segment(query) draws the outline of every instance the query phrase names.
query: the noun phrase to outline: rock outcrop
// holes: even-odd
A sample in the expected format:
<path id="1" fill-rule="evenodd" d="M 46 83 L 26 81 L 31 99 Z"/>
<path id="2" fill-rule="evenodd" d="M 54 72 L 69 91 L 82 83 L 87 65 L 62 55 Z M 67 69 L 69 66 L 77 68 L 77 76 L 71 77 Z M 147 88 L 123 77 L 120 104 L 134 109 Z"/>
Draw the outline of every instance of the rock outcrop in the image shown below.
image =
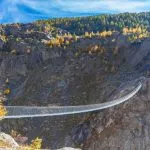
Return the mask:
<path id="1" fill-rule="evenodd" d="M 10 150 L 8 149 L 15 150 L 21 150 L 28 149 L 26 146 L 26 148 L 20 145 L 15 141 L 13 137 L 12 137 L 8 134 L 6 134 L 2 132 L 0 134 L 0 150 Z M 70 147 L 64 147 L 56 150 L 81 150 L 79 149 L 78 149 Z"/>
<path id="2" fill-rule="evenodd" d="M 19 148 L 19 146 L 17 142 L 9 135 L 2 132 L 0 134 L 0 150 L 4 150 L 7 149 L 5 150 L 10 149 L 15 149 Z"/>

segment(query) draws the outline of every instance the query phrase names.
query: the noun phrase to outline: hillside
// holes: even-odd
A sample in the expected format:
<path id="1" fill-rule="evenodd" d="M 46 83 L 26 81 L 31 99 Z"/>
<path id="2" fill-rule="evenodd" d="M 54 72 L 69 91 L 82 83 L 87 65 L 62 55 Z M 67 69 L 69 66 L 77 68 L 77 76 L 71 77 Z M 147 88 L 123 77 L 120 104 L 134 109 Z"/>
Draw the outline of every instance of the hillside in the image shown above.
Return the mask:
<path id="1" fill-rule="evenodd" d="M 15 130 L 24 136 L 28 137 L 27 144 L 36 137 L 43 138 L 43 148 L 50 148 L 54 149 L 66 146 L 81 147 L 84 149 L 99 149 L 99 147 L 106 149 L 107 145 L 105 140 L 106 136 L 110 142 L 110 149 L 113 149 L 113 143 L 116 139 L 116 147 L 117 145 L 117 138 L 127 139 L 127 136 L 132 137 L 128 134 L 133 128 L 138 130 L 137 124 L 133 121 L 130 126 L 126 130 L 121 130 L 125 123 L 128 124 L 135 115 L 140 121 L 145 113 L 145 118 L 150 116 L 145 111 L 149 112 L 148 101 L 150 97 L 145 95 L 149 90 L 148 86 L 150 73 L 150 42 L 149 23 L 150 13 L 146 13 L 132 14 L 127 13 L 115 15 L 105 15 L 89 17 L 65 19 L 56 19 L 44 21 L 39 21 L 27 24 L 16 24 L 0 25 L 0 86 L 1 98 L 3 98 L 5 105 L 11 105 L 48 106 L 55 105 L 59 106 L 92 104 L 105 102 L 116 96 L 122 86 L 130 86 L 129 82 L 144 76 L 145 77 L 144 88 L 141 92 L 126 103 L 110 109 L 95 113 L 90 113 L 79 115 L 23 119 L 2 120 L 0 124 L 2 132 L 11 133 L 11 130 Z M 147 121 L 143 126 L 143 130 L 148 126 Z M 148 137 L 141 130 L 143 137 Z M 106 132 L 107 128 L 109 128 L 110 133 Z M 143 139 L 138 139 L 141 143 Z M 124 147 L 123 142 L 120 147 Z M 146 140 L 143 144 L 146 145 Z"/>

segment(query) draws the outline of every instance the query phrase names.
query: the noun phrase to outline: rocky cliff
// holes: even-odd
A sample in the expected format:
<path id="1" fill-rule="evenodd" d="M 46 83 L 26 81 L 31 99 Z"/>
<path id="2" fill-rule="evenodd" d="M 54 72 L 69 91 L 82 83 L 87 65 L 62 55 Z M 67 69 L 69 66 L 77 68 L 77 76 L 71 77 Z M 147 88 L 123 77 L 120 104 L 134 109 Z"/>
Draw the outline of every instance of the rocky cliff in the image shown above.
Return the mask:
<path id="1" fill-rule="evenodd" d="M 10 93 L 5 95 L 6 101 L 5 100 L 6 105 L 32 105 L 37 106 L 60 105 L 75 105 L 99 103 L 114 97 L 122 85 L 126 85 L 126 82 L 142 76 L 149 77 L 150 65 L 150 59 L 149 38 L 133 43 L 128 42 L 126 37 L 119 34 L 113 35 L 113 37 L 101 39 L 96 38 L 82 39 L 72 43 L 65 48 L 61 47 L 54 47 L 52 48 L 42 42 L 44 40 L 48 40 L 49 34 L 37 31 L 27 32 L 25 31 L 36 27 L 31 24 L 17 26 L 13 25 L 7 25 L 1 28 L 7 37 L 6 41 L 0 41 L 0 82 L 1 86 L 0 91 L 2 93 L 8 88 L 10 89 Z M 4 120 L 0 122 L 1 130 L 9 133 L 13 129 L 28 137 L 29 141 L 36 136 L 40 136 L 43 140 L 44 144 L 44 148 L 51 148 L 55 149 L 60 147 L 67 146 L 81 147 L 84 149 L 96 150 L 103 149 L 140 149 L 149 149 L 148 143 L 149 141 L 148 129 L 149 123 L 148 121 L 149 103 L 150 98 L 149 93 L 149 79 L 145 79 L 142 90 L 128 102 L 119 106 L 101 111 L 100 112 L 78 115 L 55 117 L 51 117 L 24 119 Z M 100 45 L 104 48 L 99 49 Z"/>

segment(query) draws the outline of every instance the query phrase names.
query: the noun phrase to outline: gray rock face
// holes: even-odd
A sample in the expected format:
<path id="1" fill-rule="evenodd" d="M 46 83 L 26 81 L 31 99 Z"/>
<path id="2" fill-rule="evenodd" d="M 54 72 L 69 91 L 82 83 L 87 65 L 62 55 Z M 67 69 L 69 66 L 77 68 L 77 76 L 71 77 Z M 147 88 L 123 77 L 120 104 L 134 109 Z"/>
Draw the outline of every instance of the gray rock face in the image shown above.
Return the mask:
<path id="1" fill-rule="evenodd" d="M 0 50 L 3 48 L 4 44 L 3 40 L 0 39 Z"/>
<path id="2" fill-rule="evenodd" d="M 120 48 L 127 47 L 128 47 L 130 43 L 128 41 L 126 37 L 122 35 L 121 35 L 117 37 L 116 43 L 116 47 Z"/>
<path id="3" fill-rule="evenodd" d="M 142 61 L 142 59 L 150 53 L 150 39 L 148 39 L 144 41 L 141 46 L 140 49 L 136 49 L 138 50 L 134 53 L 134 57 L 132 57 L 131 62 L 130 62 L 132 66 L 135 66 Z"/>
<path id="4" fill-rule="evenodd" d="M 6 74 L 10 74 L 8 75 L 12 76 L 16 74 L 19 74 L 24 76 L 27 72 L 27 69 L 25 63 L 25 59 L 22 57 L 13 57 L 8 58 L 2 61 L 1 65 L 0 66 L 0 76 L 2 77 L 6 75 Z"/>
<path id="5" fill-rule="evenodd" d="M 128 102 L 116 107 L 109 109 L 105 110 L 102 112 L 98 114 L 91 119 L 90 118 L 90 123 L 89 128 L 93 131 L 91 137 L 88 137 L 86 141 L 85 141 L 83 145 L 83 149 L 87 150 L 100 150 L 98 149 L 104 150 L 108 149 L 115 150 L 117 149 L 122 150 L 142 149 L 149 150 L 150 148 L 150 136 L 149 134 L 150 130 L 149 125 L 150 127 L 150 113 L 150 109 L 149 100 L 150 102 L 149 93 L 149 85 L 150 79 L 147 79 L 144 84 L 142 90 L 134 97 L 129 101 Z"/>
<path id="6" fill-rule="evenodd" d="M 142 42 L 138 43 L 134 43 L 134 46 L 130 47 L 132 46 L 128 46 L 124 51 L 124 56 L 129 64 L 133 67 L 137 66 L 140 62 L 141 63 L 144 58 L 150 54 L 150 39 L 147 39 Z"/>

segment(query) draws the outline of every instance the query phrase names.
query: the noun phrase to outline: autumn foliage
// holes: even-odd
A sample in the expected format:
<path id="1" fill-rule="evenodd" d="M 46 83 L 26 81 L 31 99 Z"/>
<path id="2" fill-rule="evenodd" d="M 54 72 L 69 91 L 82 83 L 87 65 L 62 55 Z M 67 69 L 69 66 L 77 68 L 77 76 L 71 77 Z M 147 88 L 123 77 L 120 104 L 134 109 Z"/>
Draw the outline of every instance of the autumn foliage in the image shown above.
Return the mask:
<path id="1" fill-rule="evenodd" d="M 9 95 L 11 92 L 12 91 L 8 88 L 7 87 L 4 91 L 4 95 Z"/>
<path id="2" fill-rule="evenodd" d="M 4 148 L 12 150 L 14 149 L 17 150 L 41 150 L 42 140 L 43 139 L 36 138 L 34 141 L 33 139 L 30 145 L 19 145 L 15 147 L 12 147 L 12 143 L 11 143 L 8 141 L 6 141 L 0 140 L 0 148 L 2 148 L 6 149 Z"/>
<path id="3" fill-rule="evenodd" d="M 31 150 L 33 149 L 33 150 L 37 149 L 41 149 L 42 141 L 43 140 L 37 137 L 34 141 L 33 139 L 30 146 Z"/>
<path id="4" fill-rule="evenodd" d="M 41 139 L 37 137 L 36 139 L 32 140 L 30 145 L 26 145 L 22 146 L 24 145 L 19 146 L 19 149 L 22 150 L 41 150 L 42 143 L 42 139 Z"/>
<path id="5" fill-rule="evenodd" d="M 142 33 L 143 31 L 144 30 L 140 27 L 131 28 L 125 27 L 124 29 L 123 27 L 123 32 L 124 34 L 133 33 Z"/>
<path id="6" fill-rule="evenodd" d="M 7 110 L 6 109 L 0 101 L 0 118 L 1 118 L 7 114 Z"/>
<path id="7" fill-rule="evenodd" d="M 108 37 L 112 35 L 114 33 L 111 31 L 107 31 L 105 30 L 101 32 L 95 32 L 97 33 L 91 32 L 85 32 L 84 38 L 85 37 L 86 38 L 99 37 Z"/>

